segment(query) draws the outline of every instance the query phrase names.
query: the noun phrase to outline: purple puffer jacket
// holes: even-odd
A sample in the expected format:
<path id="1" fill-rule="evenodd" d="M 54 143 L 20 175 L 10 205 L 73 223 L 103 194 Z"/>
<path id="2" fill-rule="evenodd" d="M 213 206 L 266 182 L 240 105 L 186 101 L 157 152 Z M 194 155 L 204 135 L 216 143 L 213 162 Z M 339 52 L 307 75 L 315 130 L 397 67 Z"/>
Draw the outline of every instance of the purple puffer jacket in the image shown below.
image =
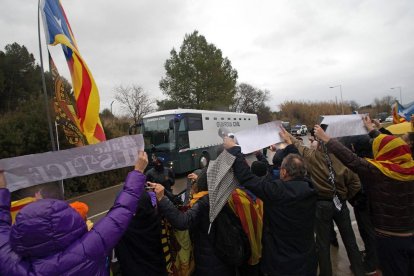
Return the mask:
<path id="1" fill-rule="evenodd" d="M 144 190 L 145 176 L 137 171 L 133 171 L 128 174 L 123 190 L 119 195 L 114 205 L 105 217 L 101 220 L 88 232 L 85 223 L 76 211 L 63 201 L 47 199 L 37 201 L 23 208 L 17 216 L 15 225 L 11 226 L 10 207 L 10 192 L 6 189 L 0 189 L 0 276 L 27 275 L 73 275 L 82 276 L 109 275 L 106 257 L 121 238 L 135 212 L 139 198 Z"/>

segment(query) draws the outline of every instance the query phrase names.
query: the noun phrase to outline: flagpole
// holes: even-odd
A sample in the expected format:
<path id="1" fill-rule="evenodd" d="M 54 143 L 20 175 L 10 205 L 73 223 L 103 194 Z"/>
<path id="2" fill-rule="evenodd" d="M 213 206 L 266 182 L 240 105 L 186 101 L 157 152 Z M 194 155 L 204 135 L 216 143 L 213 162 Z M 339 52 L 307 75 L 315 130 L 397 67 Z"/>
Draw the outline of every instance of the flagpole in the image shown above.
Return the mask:
<path id="1" fill-rule="evenodd" d="M 58 130 L 58 124 L 56 120 L 54 121 L 55 125 L 56 140 L 57 144 L 57 150 L 60 151 L 59 137 Z M 62 195 L 63 197 L 62 199 L 64 199 L 64 191 L 65 193 L 64 186 L 63 178 L 60 182 L 60 186 Z"/>
<path id="2" fill-rule="evenodd" d="M 42 83 L 45 102 L 46 112 L 48 121 L 49 131 L 50 138 L 53 152 L 54 151 L 56 151 L 55 138 L 54 140 L 53 128 L 50 113 L 49 104 L 49 100 L 46 87 L 45 78 L 44 68 L 43 61 L 42 50 L 40 32 L 40 0 L 38 0 L 38 33 L 39 49 L 40 59 L 42 78 Z"/>
<path id="3" fill-rule="evenodd" d="M 56 147 L 55 140 L 53 132 L 53 128 L 49 103 L 49 99 L 46 86 L 44 68 L 42 50 L 40 31 L 40 0 L 38 0 L 38 33 L 39 51 L 41 68 L 42 82 L 44 96 L 46 111 L 47 118 L 48 122 L 49 132 L 52 148 L 52 151 L 57 151 Z M 63 180 L 60 184 L 60 193 L 61 199 L 64 199 L 64 191 Z"/>

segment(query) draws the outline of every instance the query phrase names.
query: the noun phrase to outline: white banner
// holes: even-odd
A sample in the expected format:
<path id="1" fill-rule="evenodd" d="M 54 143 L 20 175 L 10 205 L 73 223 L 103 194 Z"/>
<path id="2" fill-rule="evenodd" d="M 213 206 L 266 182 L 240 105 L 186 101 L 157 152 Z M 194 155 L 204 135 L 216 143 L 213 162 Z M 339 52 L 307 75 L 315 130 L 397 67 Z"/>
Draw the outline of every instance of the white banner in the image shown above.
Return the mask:
<path id="1" fill-rule="evenodd" d="M 15 191 L 24 188 L 43 183 L 51 182 L 116 169 L 134 165 L 137 157 L 137 152 L 144 150 L 144 143 L 142 135 L 137 135 L 120 137 L 96 144 L 59 151 L 28 155 L 11 158 L 0 159 L 0 169 L 5 171 L 5 176 L 7 184 L 7 188 L 11 191 Z"/>
<path id="2" fill-rule="evenodd" d="M 281 130 L 281 121 L 274 121 L 259 125 L 253 128 L 251 128 L 237 132 L 234 135 L 237 141 L 241 148 L 242 153 L 247 154 L 270 146 L 270 145 L 282 142 L 279 133 Z"/>
<path id="3" fill-rule="evenodd" d="M 325 124 L 328 125 L 326 132 L 330 137 L 338 137 L 358 135 L 362 135 L 368 133 L 364 125 L 362 118 L 365 115 L 361 114 L 352 114 L 350 115 L 324 115 L 321 124 Z"/>

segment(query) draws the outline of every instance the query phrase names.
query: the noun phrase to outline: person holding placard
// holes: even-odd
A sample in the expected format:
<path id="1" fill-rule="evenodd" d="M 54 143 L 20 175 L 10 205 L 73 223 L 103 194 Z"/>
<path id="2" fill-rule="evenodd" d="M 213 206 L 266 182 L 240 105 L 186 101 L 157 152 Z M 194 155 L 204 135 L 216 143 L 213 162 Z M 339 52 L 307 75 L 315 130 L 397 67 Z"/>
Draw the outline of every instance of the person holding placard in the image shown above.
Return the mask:
<path id="1" fill-rule="evenodd" d="M 128 174 L 123 189 L 119 194 L 113 206 L 105 216 L 88 232 L 87 226 L 83 218 L 65 201 L 52 199 L 41 199 L 23 208 L 17 216 L 15 224 L 11 226 L 10 205 L 10 193 L 7 187 L 3 172 L 0 170 L 0 275 L 109 275 L 108 256 L 127 228 L 129 223 L 135 214 L 138 202 L 144 190 L 146 178 L 143 173 L 148 163 L 146 152 L 139 152 L 134 170 Z"/>
<path id="2" fill-rule="evenodd" d="M 316 149 L 306 147 L 282 128 L 281 136 L 287 144 L 296 146 L 300 153 L 309 164 L 309 172 L 318 193 L 315 228 L 320 274 L 322 276 L 332 276 L 332 269 L 330 251 L 330 232 L 333 219 L 337 225 L 350 261 L 352 270 L 355 275 L 365 275 L 365 271 L 363 265 L 362 256 L 356 242 L 355 234 L 352 228 L 349 209 L 346 204 L 346 200 L 353 197 L 360 189 L 360 183 L 357 175 L 347 168 L 334 156 L 326 151 L 321 143 Z"/>
<path id="3" fill-rule="evenodd" d="M 320 126 L 315 125 L 315 135 L 324 142 L 329 150 L 349 168 L 358 174 L 361 180 L 367 184 L 367 192 L 370 204 L 370 216 L 376 232 L 377 250 L 379 264 L 384 276 L 394 275 L 403 276 L 414 275 L 414 163 L 409 146 L 400 138 L 394 136 L 381 134 L 373 128 L 371 120 L 368 116 L 363 119 L 370 136 L 374 139 L 372 144 L 373 158 L 360 158 L 335 139 L 331 139 Z"/>

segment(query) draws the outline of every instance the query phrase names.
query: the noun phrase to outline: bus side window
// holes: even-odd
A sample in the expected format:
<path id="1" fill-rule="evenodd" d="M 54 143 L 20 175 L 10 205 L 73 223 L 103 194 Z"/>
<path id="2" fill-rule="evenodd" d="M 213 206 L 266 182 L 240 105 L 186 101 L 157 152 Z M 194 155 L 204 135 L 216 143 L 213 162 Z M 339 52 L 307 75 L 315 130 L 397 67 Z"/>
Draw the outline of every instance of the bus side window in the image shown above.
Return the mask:
<path id="1" fill-rule="evenodd" d="M 181 119 L 180 122 L 178 131 L 180 132 L 185 131 L 187 130 L 186 126 L 185 119 Z"/>
<path id="2" fill-rule="evenodd" d="M 201 116 L 189 116 L 188 119 L 188 130 L 190 131 L 203 130 L 203 125 Z"/>

